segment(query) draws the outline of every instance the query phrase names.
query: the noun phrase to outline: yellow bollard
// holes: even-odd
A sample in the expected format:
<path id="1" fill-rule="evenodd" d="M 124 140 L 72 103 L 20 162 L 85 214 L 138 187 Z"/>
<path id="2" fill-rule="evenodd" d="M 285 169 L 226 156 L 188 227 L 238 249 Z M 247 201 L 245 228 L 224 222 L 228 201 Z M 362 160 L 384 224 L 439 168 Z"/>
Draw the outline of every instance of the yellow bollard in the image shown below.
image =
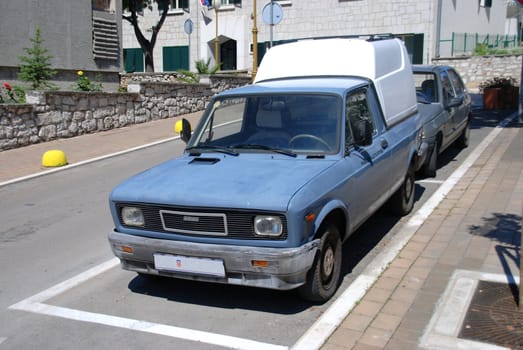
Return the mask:
<path id="1" fill-rule="evenodd" d="M 67 160 L 64 152 L 60 150 L 49 150 L 44 153 L 42 159 L 42 166 L 47 167 L 57 167 L 62 166 L 67 164 Z"/>
<path id="2" fill-rule="evenodd" d="M 183 125 L 182 120 L 178 120 L 175 124 L 174 129 L 175 133 L 180 134 L 183 128 Z"/>

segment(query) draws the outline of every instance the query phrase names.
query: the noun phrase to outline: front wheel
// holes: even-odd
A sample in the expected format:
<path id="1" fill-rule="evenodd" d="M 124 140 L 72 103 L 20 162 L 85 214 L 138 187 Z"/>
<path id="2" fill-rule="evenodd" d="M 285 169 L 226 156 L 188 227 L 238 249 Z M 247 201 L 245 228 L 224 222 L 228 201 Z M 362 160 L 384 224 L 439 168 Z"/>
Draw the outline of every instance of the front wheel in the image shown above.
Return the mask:
<path id="1" fill-rule="evenodd" d="M 470 131 L 470 119 L 468 119 L 467 123 L 464 129 L 461 134 L 457 140 L 457 146 L 460 148 L 464 148 L 468 147 L 469 143 Z"/>
<path id="2" fill-rule="evenodd" d="M 389 203 L 390 208 L 393 213 L 402 216 L 406 215 L 410 213 L 412 209 L 414 204 L 415 188 L 415 175 L 413 170 L 409 169 L 400 188 L 396 192 L 391 199 Z"/>
<path id="3" fill-rule="evenodd" d="M 433 150 L 429 159 L 423 166 L 421 172 L 425 177 L 436 177 L 439 148 L 438 142 L 437 141 L 435 142 Z"/>
<path id="4" fill-rule="evenodd" d="M 330 299 L 337 290 L 340 278 L 342 258 L 341 247 L 342 245 L 338 228 L 334 225 L 330 224 L 320 231 L 321 236 L 320 245 L 312 266 L 307 275 L 307 280 L 305 284 L 300 287 L 298 291 L 303 298 L 310 301 L 319 302 L 324 302 Z"/>

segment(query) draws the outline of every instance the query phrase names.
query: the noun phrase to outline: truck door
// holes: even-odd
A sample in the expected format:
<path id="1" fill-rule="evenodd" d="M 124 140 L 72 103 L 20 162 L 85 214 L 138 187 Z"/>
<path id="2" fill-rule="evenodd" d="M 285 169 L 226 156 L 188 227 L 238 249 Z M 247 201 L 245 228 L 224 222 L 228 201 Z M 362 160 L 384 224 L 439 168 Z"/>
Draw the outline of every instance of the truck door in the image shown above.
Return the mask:
<path id="1" fill-rule="evenodd" d="M 379 110 L 375 104 L 376 100 L 371 88 L 364 88 L 357 91 L 349 93 L 346 99 L 345 128 L 345 156 L 344 161 L 348 169 L 345 187 L 347 202 L 353 225 L 358 225 L 375 212 L 387 197 L 387 192 L 392 186 L 395 178 L 390 165 L 389 143 L 383 121 L 380 115 L 375 115 Z"/>

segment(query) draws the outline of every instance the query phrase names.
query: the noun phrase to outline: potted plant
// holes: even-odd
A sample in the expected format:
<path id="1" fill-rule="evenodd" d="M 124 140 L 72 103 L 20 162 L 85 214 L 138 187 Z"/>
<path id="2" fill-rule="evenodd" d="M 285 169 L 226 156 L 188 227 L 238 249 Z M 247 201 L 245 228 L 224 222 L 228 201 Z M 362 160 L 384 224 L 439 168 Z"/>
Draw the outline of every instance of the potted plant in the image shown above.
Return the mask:
<path id="1" fill-rule="evenodd" d="M 505 108 L 512 109 L 518 107 L 519 89 L 514 78 L 510 77 L 494 77 L 483 82 L 478 86 L 483 95 L 483 105 L 484 109 L 501 109 Z"/>

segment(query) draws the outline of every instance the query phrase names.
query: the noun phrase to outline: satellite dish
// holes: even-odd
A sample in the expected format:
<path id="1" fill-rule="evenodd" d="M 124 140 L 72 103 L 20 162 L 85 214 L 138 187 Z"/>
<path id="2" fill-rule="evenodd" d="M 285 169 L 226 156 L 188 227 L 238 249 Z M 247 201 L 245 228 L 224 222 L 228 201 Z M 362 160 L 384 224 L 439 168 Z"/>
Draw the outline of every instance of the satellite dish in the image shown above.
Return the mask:
<path id="1" fill-rule="evenodd" d="M 275 3 L 271 1 L 271 2 L 265 5 L 262 11 L 262 16 L 265 23 L 271 25 L 276 25 L 280 23 L 283 17 L 283 11 L 281 5 L 277 3 Z"/>

